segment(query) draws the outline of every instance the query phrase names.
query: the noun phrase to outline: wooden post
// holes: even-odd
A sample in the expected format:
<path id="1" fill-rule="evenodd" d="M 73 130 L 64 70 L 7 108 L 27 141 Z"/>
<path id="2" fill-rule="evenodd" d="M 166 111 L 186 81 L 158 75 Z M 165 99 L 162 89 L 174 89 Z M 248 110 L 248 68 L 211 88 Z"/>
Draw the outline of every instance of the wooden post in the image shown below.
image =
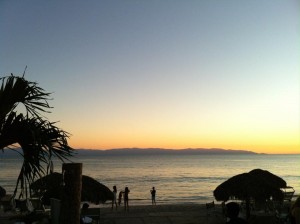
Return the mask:
<path id="1" fill-rule="evenodd" d="M 80 206 L 81 200 L 82 178 L 82 163 L 64 163 L 62 167 L 62 172 L 64 176 L 64 182 L 60 214 L 60 224 L 79 224 L 80 222 Z"/>

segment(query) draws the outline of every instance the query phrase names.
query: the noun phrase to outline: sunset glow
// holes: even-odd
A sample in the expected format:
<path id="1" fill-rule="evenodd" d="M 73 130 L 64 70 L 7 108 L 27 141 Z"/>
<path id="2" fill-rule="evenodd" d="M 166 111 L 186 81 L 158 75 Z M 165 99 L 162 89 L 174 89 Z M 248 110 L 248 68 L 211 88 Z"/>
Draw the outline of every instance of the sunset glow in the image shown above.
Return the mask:
<path id="1" fill-rule="evenodd" d="M 71 3 L 67 1 L 1 1 L 0 6 L 0 60 L 1 77 L 13 74 L 22 75 L 26 64 L 28 68 L 24 77 L 31 81 L 35 81 L 48 92 L 53 92 L 50 104 L 54 107 L 51 114 L 45 115 L 52 121 L 58 121 L 58 126 L 71 134 L 69 143 L 73 148 L 98 149 L 124 148 L 128 147 L 181 149 L 186 148 L 216 148 L 248 150 L 259 153 L 300 153 L 300 53 L 299 49 L 300 31 L 299 6 L 296 1 L 267 0 L 239 1 L 235 0 L 223 1 L 75 1 Z"/>

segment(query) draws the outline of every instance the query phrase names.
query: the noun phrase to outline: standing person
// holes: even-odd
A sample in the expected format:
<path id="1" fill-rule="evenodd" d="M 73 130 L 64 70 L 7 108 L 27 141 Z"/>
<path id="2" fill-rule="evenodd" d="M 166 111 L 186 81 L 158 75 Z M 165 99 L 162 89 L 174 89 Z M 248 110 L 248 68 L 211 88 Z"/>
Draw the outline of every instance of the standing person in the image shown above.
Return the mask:
<path id="1" fill-rule="evenodd" d="M 128 187 L 125 187 L 124 198 L 124 207 L 126 212 L 126 210 L 129 211 L 129 205 L 128 200 L 129 202 L 129 197 L 128 196 L 130 191 Z"/>
<path id="2" fill-rule="evenodd" d="M 119 207 L 121 205 L 122 197 L 124 193 L 124 191 L 120 191 L 118 197 L 118 201 Z"/>
<path id="3" fill-rule="evenodd" d="M 156 199 L 155 201 L 156 193 L 155 187 L 152 187 L 152 190 L 150 190 L 152 201 L 152 205 L 156 205 Z"/>
<path id="4" fill-rule="evenodd" d="M 113 186 L 113 195 L 112 206 L 111 211 L 112 209 L 113 211 L 114 203 L 117 211 L 117 200 L 116 202 L 117 198 L 117 190 L 116 186 Z"/>

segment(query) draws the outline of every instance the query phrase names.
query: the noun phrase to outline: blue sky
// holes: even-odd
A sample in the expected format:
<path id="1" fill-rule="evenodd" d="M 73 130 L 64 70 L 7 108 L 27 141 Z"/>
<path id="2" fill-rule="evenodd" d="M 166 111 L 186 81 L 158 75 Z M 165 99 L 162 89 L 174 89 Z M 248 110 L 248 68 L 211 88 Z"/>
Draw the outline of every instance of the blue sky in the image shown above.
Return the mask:
<path id="1" fill-rule="evenodd" d="M 27 64 L 26 79 L 38 82 L 40 86 L 53 94 L 51 104 L 54 108 L 51 114 L 46 116 L 53 121 L 59 121 L 58 126 L 71 133 L 70 143 L 73 147 L 101 149 L 120 147 L 157 147 L 174 148 L 197 147 L 219 147 L 237 149 L 252 149 L 259 152 L 299 152 L 300 143 L 299 98 L 300 94 L 299 37 L 299 1 L 266 0 L 240 1 L 236 0 L 220 1 L 215 0 L 183 1 L 30 1 L 0 1 L 0 75 L 4 76 L 12 73 L 21 75 Z"/>

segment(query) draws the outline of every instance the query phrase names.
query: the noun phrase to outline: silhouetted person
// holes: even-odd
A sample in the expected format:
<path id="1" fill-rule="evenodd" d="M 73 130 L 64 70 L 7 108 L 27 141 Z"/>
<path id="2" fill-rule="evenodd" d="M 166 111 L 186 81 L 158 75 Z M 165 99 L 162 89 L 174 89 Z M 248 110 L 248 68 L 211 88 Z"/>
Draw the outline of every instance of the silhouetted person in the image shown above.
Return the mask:
<path id="1" fill-rule="evenodd" d="M 156 205 L 156 199 L 155 201 L 156 193 L 155 187 L 152 187 L 152 190 L 150 190 L 151 194 L 152 201 L 152 205 Z"/>
<path id="2" fill-rule="evenodd" d="M 120 191 L 118 197 L 118 201 L 119 207 L 121 205 L 122 197 L 124 193 L 124 191 Z"/>
<path id="3" fill-rule="evenodd" d="M 92 223 L 92 218 L 85 216 L 87 213 L 89 206 L 89 204 L 88 203 L 84 203 L 82 206 L 81 211 L 81 217 L 80 222 L 81 224 Z"/>
<path id="4" fill-rule="evenodd" d="M 249 223 L 245 220 L 239 217 L 238 218 L 240 208 L 238 204 L 234 202 L 231 202 L 226 204 L 226 208 L 227 216 L 230 220 L 227 222 L 225 223 L 230 224 L 247 224 Z"/>
<path id="5" fill-rule="evenodd" d="M 130 191 L 127 186 L 125 189 L 124 196 L 124 200 L 125 212 L 126 210 L 129 211 L 129 202 L 128 204 L 129 198 L 128 196 Z"/>
<path id="6" fill-rule="evenodd" d="M 113 211 L 114 203 L 117 211 L 117 190 L 116 186 L 113 186 L 113 193 L 112 208 L 111 208 Z"/>

